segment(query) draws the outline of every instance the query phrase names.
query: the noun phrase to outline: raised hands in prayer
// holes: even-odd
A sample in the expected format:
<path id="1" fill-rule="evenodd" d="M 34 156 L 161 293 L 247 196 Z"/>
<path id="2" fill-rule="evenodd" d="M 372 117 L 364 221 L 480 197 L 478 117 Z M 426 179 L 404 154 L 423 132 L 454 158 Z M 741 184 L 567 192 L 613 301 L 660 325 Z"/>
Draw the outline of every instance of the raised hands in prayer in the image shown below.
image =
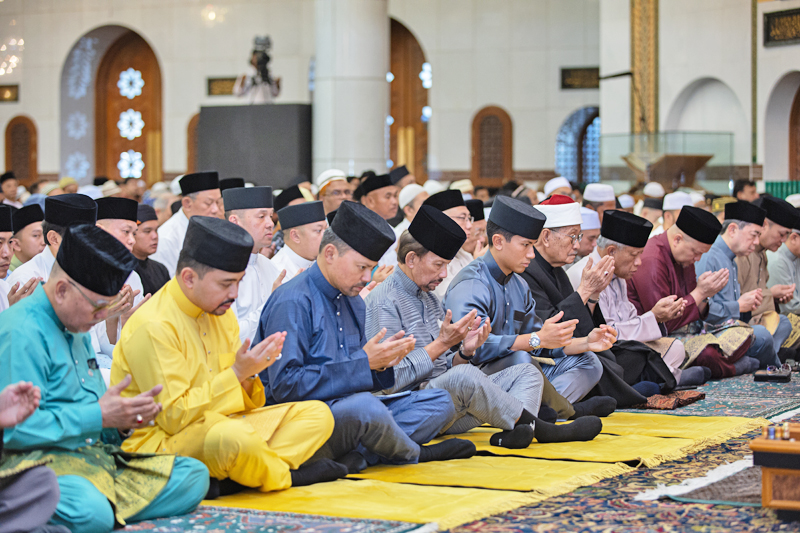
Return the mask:
<path id="1" fill-rule="evenodd" d="M 127 311 L 122 313 L 120 317 L 121 324 L 120 327 L 124 326 L 132 315 L 146 302 L 150 299 L 152 295 L 149 292 L 139 303 L 132 307 Z M 139 291 L 135 291 L 134 295 L 138 294 Z"/>
<path id="2" fill-rule="evenodd" d="M 401 330 L 391 337 L 381 343 L 387 332 L 386 328 L 382 328 L 379 332 L 366 343 L 363 348 L 367 355 L 371 370 L 382 371 L 390 367 L 397 365 L 415 346 L 415 341 L 413 335 L 404 338 L 405 332 Z"/>
<path id="3" fill-rule="evenodd" d="M 280 287 L 287 273 L 287 272 L 284 268 L 280 273 L 279 275 L 273 283 L 272 288 L 273 293 L 278 287 Z M 304 269 L 299 269 L 298 274 L 303 270 Z"/>
<path id="4" fill-rule="evenodd" d="M 251 341 L 247 338 L 236 354 L 234 363 L 232 369 L 241 383 L 269 367 L 280 358 L 281 353 L 287 333 L 285 331 L 274 333 L 264 339 L 254 347 L 250 347 Z"/>
<path id="5" fill-rule="evenodd" d="M 607 350 L 617 341 L 617 333 L 614 328 L 603 323 L 600 327 L 593 329 L 586 338 L 587 346 L 587 350 L 595 352 Z"/>
<path id="6" fill-rule="evenodd" d="M 728 269 L 721 269 L 715 272 L 708 271 L 703 273 L 698 277 L 697 284 L 695 291 L 699 291 L 699 298 L 695 297 L 698 302 L 707 298 L 710 298 L 715 295 L 726 286 L 729 278 L 729 273 Z"/>
<path id="7" fill-rule="evenodd" d="M 462 342 L 473 327 L 478 328 L 480 325 L 480 319 L 477 319 L 477 310 L 473 309 L 466 315 L 456 322 L 452 323 L 452 311 L 447 309 L 444 319 L 440 328 L 440 333 L 437 339 L 442 345 L 448 348 Z"/>
<path id="8" fill-rule="evenodd" d="M 773 298 L 777 299 L 780 303 L 784 303 L 792 299 L 796 287 L 795 283 L 790 285 L 775 285 L 770 288 L 770 292 Z"/>
<path id="9" fill-rule="evenodd" d="M 384 265 L 378 267 L 374 272 L 372 277 L 372 281 L 376 282 L 378 284 L 384 281 L 393 271 L 394 267 L 391 265 Z"/>
<path id="10" fill-rule="evenodd" d="M 685 310 L 686 302 L 683 298 L 679 298 L 675 295 L 670 295 L 659 300 L 651 310 L 653 313 L 658 323 L 664 323 L 681 316 Z"/>
<path id="11" fill-rule="evenodd" d="M 0 428 L 10 428 L 22 422 L 32 415 L 39 406 L 41 395 L 40 389 L 29 382 L 17 382 L 19 383 L 7 385 L 0 393 Z"/>
<path id="12" fill-rule="evenodd" d="M 162 404 L 155 402 L 154 398 L 162 391 L 162 385 L 157 385 L 150 390 L 130 398 L 122 397 L 121 393 L 129 386 L 132 380 L 129 374 L 117 385 L 108 388 L 106 392 L 99 400 L 102 416 L 103 428 L 115 428 L 119 430 L 126 430 L 151 424 L 162 409 Z"/>
<path id="13" fill-rule="evenodd" d="M 42 282 L 42 278 L 32 278 L 22 286 L 20 282 L 15 283 L 11 288 L 7 296 L 8 297 L 9 305 L 13 305 L 22 299 L 32 294 L 37 283 Z"/>
<path id="14" fill-rule="evenodd" d="M 738 299 L 739 307 L 740 312 L 744 313 L 753 311 L 759 307 L 763 301 L 762 289 L 756 289 L 744 294 Z"/>
<path id="15" fill-rule="evenodd" d="M 114 304 L 108 307 L 107 310 L 108 314 L 106 320 L 118 318 L 124 313 L 128 311 L 132 308 L 135 297 L 139 295 L 140 291 L 135 291 L 126 283 L 116 298 Z"/>
<path id="16" fill-rule="evenodd" d="M 473 321 L 472 326 L 469 328 L 466 336 L 462 342 L 462 353 L 468 357 L 473 355 L 478 348 L 484 344 L 491 332 L 491 325 L 488 316 L 482 325 L 480 317 L 476 317 Z"/>
<path id="17" fill-rule="evenodd" d="M 376 281 L 372 281 L 364 287 L 360 292 L 359 295 L 363 298 L 361 299 L 366 299 L 366 298 L 369 294 L 378 284 Z"/>
<path id="18" fill-rule="evenodd" d="M 606 288 L 613 278 L 615 267 L 615 262 L 613 256 L 607 255 L 593 265 L 593 260 L 589 258 L 586 265 L 583 270 L 580 284 L 577 290 L 585 304 L 590 298 L 595 299 L 599 298 L 599 294 Z"/>
<path id="19" fill-rule="evenodd" d="M 557 349 L 569 345 L 572 340 L 574 332 L 579 321 L 574 319 L 563 322 L 559 322 L 564 315 L 562 311 L 546 320 L 540 330 L 536 332 L 540 340 L 540 347 L 547 349 Z"/>

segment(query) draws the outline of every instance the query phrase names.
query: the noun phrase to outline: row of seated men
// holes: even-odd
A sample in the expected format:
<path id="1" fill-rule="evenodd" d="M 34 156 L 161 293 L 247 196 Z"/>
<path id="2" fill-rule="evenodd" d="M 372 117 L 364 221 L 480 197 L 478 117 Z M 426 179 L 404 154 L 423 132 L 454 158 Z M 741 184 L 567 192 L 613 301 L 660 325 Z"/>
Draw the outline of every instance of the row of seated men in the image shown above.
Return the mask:
<path id="1" fill-rule="evenodd" d="M 191 213 L 191 204 L 220 193 L 217 175 L 185 175 L 183 208 L 174 217 L 187 219 L 170 280 L 153 294 L 135 294 L 137 258 L 129 251 L 143 208 L 124 198 L 91 199 L 76 193 L 46 199 L 43 220 L 47 249 L 11 274 L 9 307 L 0 314 L 0 385 L 16 413 L 0 420 L 5 429 L 0 490 L 0 532 L 64 526 L 75 532 L 109 531 L 118 524 L 190 512 L 201 500 L 251 487 L 265 492 L 337 479 L 377 463 L 402 464 L 471 457 L 476 451 L 472 442 L 454 437 L 431 445 L 436 436 L 458 434 L 485 423 L 498 428 L 491 445 L 521 449 L 537 442 L 587 441 L 601 432 L 601 419 L 617 409 L 646 403 L 647 397 L 693 381 L 745 372 L 777 363 L 775 340 L 768 330 L 721 314 L 724 310 L 754 311 L 761 300 L 740 295 L 733 257 L 751 252 L 769 224 L 786 228 L 772 213 L 775 206 L 799 226 L 797 214 L 773 198 L 767 210 L 745 201 L 727 205 L 724 226 L 709 212 L 687 205 L 663 236 L 648 240 L 653 224 L 628 212 L 604 210 L 597 249 L 569 274 L 560 267 L 573 261 L 583 237 L 580 204 L 557 193 L 535 208 L 514 198 L 497 197 L 486 222 L 487 248 L 451 277 L 450 266 L 463 249 L 478 211 L 470 211 L 459 190 L 436 193 L 422 203 L 398 238 L 384 217 L 367 205 L 343 200 L 327 217 L 318 202 L 303 202 L 278 211 L 283 230 L 324 222 L 316 257 L 302 272 L 272 290 L 273 280 L 261 275 L 274 195 L 269 187 L 235 188 L 223 192 L 225 220 Z M 103 381 L 95 339 L 106 335 L 102 342 L 113 345 L 109 388 Z M 15 212 L 0 210 L 0 247 L 15 235 Z M 377 287 L 372 272 L 390 252 L 398 264 Z M 375 176 L 377 186 L 366 195 L 393 186 L 388 176 Z M 24 277 L 29 263 L 39 269 L 29 280 Z M 435 293 L 446 279 L 449 283 L 442 300 Z M 707 320 L 719 320 L 709 339 Z"/>

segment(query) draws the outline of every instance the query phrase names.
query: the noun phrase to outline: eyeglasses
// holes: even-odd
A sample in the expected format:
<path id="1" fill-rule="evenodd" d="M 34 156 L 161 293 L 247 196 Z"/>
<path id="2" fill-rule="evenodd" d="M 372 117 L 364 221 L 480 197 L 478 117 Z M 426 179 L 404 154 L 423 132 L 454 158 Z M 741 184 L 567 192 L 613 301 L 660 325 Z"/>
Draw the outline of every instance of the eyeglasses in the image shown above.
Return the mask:
<path id="1" fill-rule="evenodd" d="M 336 189 L 334 190 L 328 191 L 326 195 L 337 197 L 342 197 L 340 196 L 348 197 L 348 198 L 353 196 L 353 194 L 352 190 L 348 189 L 343 190 L 341 189 Z"/>
<path id="2" fill-rule="evenodd" d="M 563 236 L 567 237 L 571 239 L 573 246 L 577 241 L 577 244 L 581 242 L 584 235 L 583 233 L 578 234 L 576 235 L 572 235 L 566 234 L 556 230 L 553 230 L 553 232 L 558 233 Z"/>
<path id="3" fill-rule="evenodd" d="M 473 222 L 474 224 L 474 217 L 462 214 L 462 215 L 451 217 L 453 220 L 461 224 L 465 224 L 467 221 L 472 224 Z"/>
<path id="4" fill-rule="evenodd" d="M 92 305 L 93 309 L 93 314 L 111 307 L 116 304 L 122 299 L 122 295 L 118 295 L 110 301 L 102 300 L 95 301 L 90 298 L 81 290 L 80 286 L 71 280 L 67 280 L 81 295 L 84 299 Z"/>

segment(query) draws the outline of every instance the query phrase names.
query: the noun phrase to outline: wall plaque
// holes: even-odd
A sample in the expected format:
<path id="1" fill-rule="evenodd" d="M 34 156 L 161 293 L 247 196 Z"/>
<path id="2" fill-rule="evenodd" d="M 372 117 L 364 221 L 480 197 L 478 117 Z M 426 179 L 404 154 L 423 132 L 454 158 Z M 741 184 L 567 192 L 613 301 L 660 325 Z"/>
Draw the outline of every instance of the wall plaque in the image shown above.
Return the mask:
<path id="1" fill-rule="evenodd" d="M 233 95 L 233 88 L 237 78 L 234 77 L 230 78 L 207 78 L 207 96 L 218 96 Z"/>
<path id="2" fill-rule="evenodd" d="M 0 85 L 0 102 L 19 102 L 19 84 L 13 85 Z"/>
<path id="3" fill-rule="evenodd" d="M 581 68 L 561 68 L 561 89 L 599 89 L 599 67 L 583 67 Z"/>
<path id="4" fill-rule="evenodd" d="M 763 30 L 765 47 L 795 44 L 800 43 L 800 9 L 793 9 L 784 11 L 764 13 L 764 26 Z"/>

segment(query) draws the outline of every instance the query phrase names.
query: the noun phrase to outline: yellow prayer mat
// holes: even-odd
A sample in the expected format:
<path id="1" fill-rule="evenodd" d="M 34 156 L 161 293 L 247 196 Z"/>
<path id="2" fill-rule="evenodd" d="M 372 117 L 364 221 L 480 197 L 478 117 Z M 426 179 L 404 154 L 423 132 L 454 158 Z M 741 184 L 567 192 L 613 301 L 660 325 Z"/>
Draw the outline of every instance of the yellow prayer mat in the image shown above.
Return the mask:
<path id="1" fill-rule="evenodd" d="M 642 413 L 616 412 L 608 417 L 602 419 L 603 425 L 602 433 L 617 435 L 639 435 L 657 437 L 691 439 L 695 441 L 695 445 L 703 443 L 707 446 L 720 443 L 748 432 L 769 425 L 769 421 L 763 418 L 725 417 L 683 416 Z"/>
<path id="2" fill-rule="evenodd" d="M 384 482 L 375 480 L 345 480 L 326 483 L 320 483 L 305 487 L 291 488 L 281 492 L 263 493 L 249 491 L 202 502 L 206 505 L 244 508 L 277 512 L 301 513 L 361 519 L 395 520 L 418 523 L 436 523 L 442 530 L 541 501 L 546 497 L 538 494 L 454 487 L 431 486 Z"/>
<path id="3" fill-rule="evenodd" d="M 526 458 L 580 461 L 595 463 L 633 463 L 651 467 L 656 466 L 666 461 L 682 457 L 688 453 L 684 449 L 693 449 L 694 441 L 690 439 L 673 438 L 669 439 L 639 435 L 610 435 L 600 434 L 591 441 L 540 444 L 535 441 L 526 449 L 510 449 L 492 446 L 489 442 L 491 435 L 499 430 L 494 428 L 482 427 L 473 430 L 466 434 L 444 437 L 467 439 L 475 443 L 477 450 L 499 456 L 513 456 Z"/>
<path id="4" fill-rule="evenodd" d="M 371 467 L 360 473 L 349 477 L 378 480 L 393 483 L 404 483 L 424 485 L 464 487 L 535 492 L 541 495 L 548 497 L 569 492 L 579 487 L 591 484 L 635 469 L 626 465 L 568 461 L 556 461 L 517 457 L 500 457 L 476 456 L 469 459 L 442 461 L 410 465 L 383 465 Z"/>

